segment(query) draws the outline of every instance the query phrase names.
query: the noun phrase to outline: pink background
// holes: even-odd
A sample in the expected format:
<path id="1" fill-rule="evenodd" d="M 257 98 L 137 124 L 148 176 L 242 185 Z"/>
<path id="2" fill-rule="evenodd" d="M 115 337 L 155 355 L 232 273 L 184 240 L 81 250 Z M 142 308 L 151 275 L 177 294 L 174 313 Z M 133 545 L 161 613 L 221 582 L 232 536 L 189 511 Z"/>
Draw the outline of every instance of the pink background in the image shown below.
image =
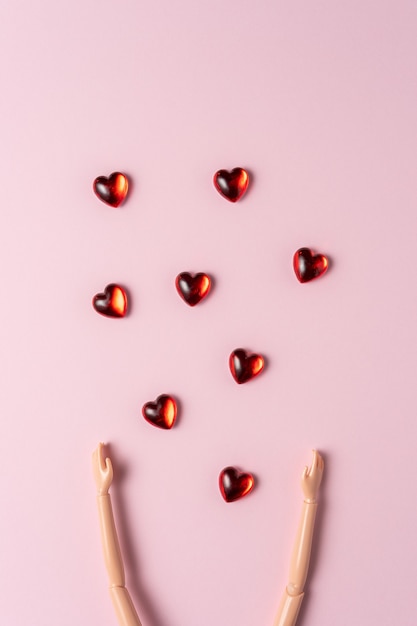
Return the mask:
<path id="1" fill-rule="evenodd" d="M 416 622 L 416 496 L 415 479 L 417 332 L 416 260 L 417 10 L 414 0 L 268 1 L 155 2 L 74 0 L 70 3 L 2 0 L 1 7 L 1 181 L 2 380 L 1 411 L 0 622 L 6 626 L 115 626 L 100 543 L 90 455 L 100 440 L 109 444 L 117 476 L 112 493 L 130 589 L 144 626 L 271 626 L 287 577 L 291 550 L 302 502 L 299 478 L 314 446 L 324 453 L 326 470 L 307 592 L 299 626 L 390 625 L 414 626 Z M 174 278 L 180 271 L 206 271 L 216 279 L 211 296 L 197 308 L 188 308 L 175 293 Z M 112 281 L 128 287 L 132 312 L 124 320 L 109 320 L 93 312 L 91 297 Z M 255 474 L 258 486 L 246 499 L 227 505 L 220 496 L 216 477 L 230 463 Z M 226 365 L 229 353 L 239 346 L 265 354 L 269 364 L 259 379 L 238 387 Z M 317 281 L 300 286 L 292 271 L 292 255 L 300 246 L 309 246 L 331 257 L 331 270 Z M 211 179 L 217 169 L 245 166 L 253 174 L 249 191 L 241 202 L 233 206 L 215 191 Z M 123 208 L 113 209 L 96 200 L 91 181 L 118 169 L 129 174 L 132 189 Z M 139 414 L 143 403 L 170 392 L 180 401 L 180 415 L 174 430 L 165 432 L 148 425 Z"/>

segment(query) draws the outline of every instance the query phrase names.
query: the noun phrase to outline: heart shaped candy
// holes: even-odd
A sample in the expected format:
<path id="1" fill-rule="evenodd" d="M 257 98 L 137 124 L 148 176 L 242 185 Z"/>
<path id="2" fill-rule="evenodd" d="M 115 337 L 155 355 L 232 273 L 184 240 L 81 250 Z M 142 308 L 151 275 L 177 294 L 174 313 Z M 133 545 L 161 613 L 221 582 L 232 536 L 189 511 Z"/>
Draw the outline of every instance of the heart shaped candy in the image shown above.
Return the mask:
<path id="1" fill-rule="evenodd" d="M 177 414 L 177 406 L 175 401 L 171 396 L 164 394 L 157 397 L 156 402 L 148 402 L 143 406 L 142 411 L 143 416 L 150 424 L 163 429 L 171 429 L 175 422 Z"/>
<path id="2" fill-rule="evenodd" d="M 232 375 L 238 384 L 242 384 L 247 382 L 261 373 L 265 364 L 264 359 L 261 355 L 253 354 L 248 355 L 246 351 L 242 349 L 236 349 L 231 354 L 229 358 L 229 365 Z"/>
<path id="3" fill-rule="evenodd" d="M 191 306 L 194 306 L 207 296 L 211 287 L 211 279 L 206 273 L 198 273 L 194 275 L 184 271 L 177 276 L 175 282 L 176 288 L 179 294 L 184 301 Z"/>
<path id="4" fill-rule="evenodd" d="M 109 177 L 101 176 L 96 178 L 93 184 L 94 191 L 98 198 L 110 206 L 117 207 L 122 203 L 126 196 L 128 191 L 128 180 L 126 176 L 119 172 L 114 172 Z"/>
<path id="5" fill-rule="evenodd" d="M 126 315 L 127 309 L 127 295 L 123 288 L 116 284 L 108 284 L 105 288 L 103 293 L 96 294 L 93 299 L 93 306 L 96 311 L 101 314 L 108 317 L 122 318 Z"/>
<path id="6" fill-rule="evenodd" d="M 295 273 L 299 281 L 302 283 L 308 282 L 323 275 L 328 268 L 328 261 L 327 257 L 321 254 L 315 254 L 308 248 L 304 247 L 297 250 L 293 258 L 293 265 Z"/>
<path id="7" fill-rule="evenodd" d="M 230 171 L 224 170 L 225 169 L 220 170 L 215 173 L 213 181 L 216 188 L 220 194 L 231 202 L 235 202 L 242 198 L 246 191 L 249 183 L 249 175 L 243 168 L 237 167 Z"/>
<path id="8" fill-rule="evenodd" d="M 235 467 L 229 466 L 222 470 L 219 476 L 219 487 L 222 495 L 226 502 L 233 502 L 247 495 L 254 487 L 254 477 L 249 473 L 239 472 Z"/>

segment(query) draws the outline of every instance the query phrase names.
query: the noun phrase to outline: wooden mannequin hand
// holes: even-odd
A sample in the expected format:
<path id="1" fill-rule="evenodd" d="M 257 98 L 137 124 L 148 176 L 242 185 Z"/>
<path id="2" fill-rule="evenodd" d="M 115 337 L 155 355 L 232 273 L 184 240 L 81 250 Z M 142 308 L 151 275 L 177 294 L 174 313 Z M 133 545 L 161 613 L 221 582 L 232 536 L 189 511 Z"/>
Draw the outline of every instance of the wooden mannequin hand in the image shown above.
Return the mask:
<path id="1" fill-rule="evenodd" d="M 324 469 L 324 463 L 323 459 L 317 451 L 313 449 L 313 460 L 310 468 L 306 466 L 302 475 L 301 484 L 304 495 L 307 502 L 315 502 L 322 478 Z"/>
<path id="2" fill-rule="evenodd" d="M 104 444 L 100 442 L 93 454 L 93 469 L 98 495 L 105 495 L 107 494 L 113 479 L 113 470 L 110 458 L 104 458 Z"/>

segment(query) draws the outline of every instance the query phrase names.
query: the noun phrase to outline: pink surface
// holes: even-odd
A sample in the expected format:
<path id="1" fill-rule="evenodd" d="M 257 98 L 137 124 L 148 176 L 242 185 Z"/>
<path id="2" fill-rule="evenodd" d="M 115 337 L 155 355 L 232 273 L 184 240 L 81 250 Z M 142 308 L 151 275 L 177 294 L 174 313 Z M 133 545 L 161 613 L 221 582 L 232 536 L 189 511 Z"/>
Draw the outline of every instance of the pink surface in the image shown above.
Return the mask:
<path id="1" fill-rule="evenodd" d="M 90 455 L 100 440 L 109 443 L 117 477 L 112 491 L 131 593 L 145 626 L 271 626 L 287 578 L 290 553 L 302 500 L 299 477 L 315 446 L 325 455 L 326 475 L 306 599 L 298 623 L 303 626 L 416 624 L 416 521 L 415 474 L 417 337 L 416 255 L 417 13 L 414 1 L 287 2 L 152 2 L 75 0 L 71 2 L 2 2 L 1 31 L 1 174 L 2 378 L 0 443 L 2 487 L 0 526 L 0 622 L 6 626 L 115 626 L 99 538 Z M 109 321 L 92 310 L 91 297 L 113 281 L 126 286 L 133 304 L 128 318 Z M 174 278 L 180 271 L 207 271 L 216 281 L 212 292 L 202 304 L 191 310 L 175 293 Z M 331 257 L 330 272 L 312 284 L 299 285 L 292 270 L 292 255 L 300 246 L 309 246 Z M 105 206 L 93 195 L 92 180 L 115 170 L 126 172 L 132 181 L 128 200 L 120 210 Z M 229 353 L 238 346 L 260 352 L 268 358 L 265 373 L 246 385 L 237 386 L 227 367 Z M 216 479 L 226 464 L 254 473 L 258 485 L 246 499 L 230 504 L 223 502 Z M 216 169 L 247 167 L 253 180 L 244 199 L 234 206 L 216 193 L 211 180 Z M 179 399 L 180 414 L 173 431 L 153 429 L 139 414 L 143 403 L 167 392 Z"/>

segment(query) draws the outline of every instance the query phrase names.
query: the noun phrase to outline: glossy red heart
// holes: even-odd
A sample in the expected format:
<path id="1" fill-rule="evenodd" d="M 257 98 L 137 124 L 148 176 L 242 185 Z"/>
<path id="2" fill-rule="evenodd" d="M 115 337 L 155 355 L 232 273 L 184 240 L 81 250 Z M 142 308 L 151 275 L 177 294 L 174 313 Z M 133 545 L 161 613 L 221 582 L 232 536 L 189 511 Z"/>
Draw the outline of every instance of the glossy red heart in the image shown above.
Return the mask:
<path id="1" fill-rule="evenodd" d="M 101 176 L 95 179 L 93 186 L 94 191 L 98 198 L 110 206 L 117 207 L 122 203 L 126 196 L 128 191 L 128 180 L 126 176 L 119 172 L 114 172 L 109 177 Z"/>
<path id="2" fill-rule="evenodd" d="M 315 254 L 308 248 L 304 247 L 297 250 L 293 258 L 293 265 L 296 276 L 301 283 L 307 282 L 319 277 L 325 273 L 328 268 L 328 261 L 327 257 L 321 254 Z"/>
<path id="3" fill-rule="evenodd" d="M 263 356 L 256 354 L 248 354 L 244 349 L 236 349 L 231 354 L 229 358 L 229 365 L 232 375 L 238 384 L 242 384 L 250 380 L 260 374 L 264 368 L 265 363 Z"/>
<path id="4" fill-rule="evenodd" d="M 164 394 L 157 397 L 156 402 L 147 402 L 142 408 L 143 417 L 151 424 L 163 429 L 171 429 L 175 422 L 177 414 L 177 406 L 175 400 L 169 395 Z"/>
<path id="5" fill-rule="evenodd" d="M 230 201 L 235 202 L 242 198 L 246 191 L 249 183 L 249 173 L 242 168 L 238 167 L 230 171 L 225 170 L 223 169 L 216 172 L 213 181 L 215 186 L 219 193 Z"/>
<path id="6" fill-rule="evenodd" d="M 235 467 L 229 466 L 222 470 L 219 476 L 219 487 L 222 495 L 226 502 L 232 502 L 246 496 L 254 488 L 254 477 L 249 473 L 239 472 Z"/>
<path id="7" fill-rule="evenodd" d="M 194 275 L 184 271 L 177 276 L 175 282 L 176 288 L 179 294 L 184 301 L 191 306 L 194 306 L 207 296 L 211 287 L 211 279 L 206 273 L 198 273 Z"/>
<path id="8" fill-rule="evenodd" d="M 93 299 L 93 306 L 96 311 L 102 315 L 110 317 L 121 318 L 125 316 L 127 311 L 127 295 L 123 288 L 116 284 L 108 284 L 105 288 L 103 293 L 96 294 Z"/>

